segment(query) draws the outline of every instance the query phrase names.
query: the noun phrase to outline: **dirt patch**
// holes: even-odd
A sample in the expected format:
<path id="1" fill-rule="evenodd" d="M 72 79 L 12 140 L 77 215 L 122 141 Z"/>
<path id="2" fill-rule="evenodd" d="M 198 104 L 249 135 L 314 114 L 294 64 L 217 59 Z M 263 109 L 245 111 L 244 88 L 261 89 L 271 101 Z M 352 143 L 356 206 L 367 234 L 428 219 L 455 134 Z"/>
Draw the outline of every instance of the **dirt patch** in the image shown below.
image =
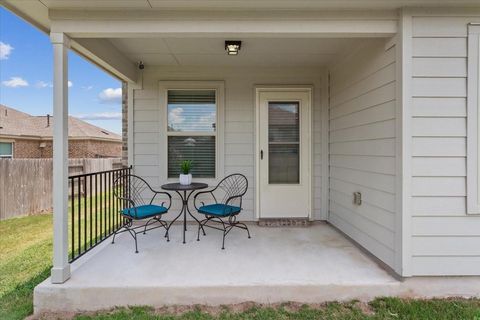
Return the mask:
<path id="1" fill-rule="evenodd" d="M 57 312 L 53 313 L 49 312 L 47 312 L 37 315 L 31 315 L 25 318 L 25 320 L 58 320 L 60 319 L 65 320 L 69 320 L 74 318 L 77 314 L 78 313 L 72 312 Z"/>
<path id="2" fill-rule="evenodd" d="M 167 315 L 180 316 L 186 313 L 198 311 L 208 314 L 214 317 L 218 316 L 225 312 L 236 314 L 245 312 L 253 308 L 262 308 L 283 309 L 288 312 L 295 313 L 306 307 L 310 309 L 318 310 L 326 308 L 329 303 L 308 304 L 296 302 L 289 302 L 269 304 L 260 304 L 253 302 L 243 302 L 243 303 L 227 305 L 214 306 L 206 305 L 180 305 L 164 306 L 157 309 L 146 307 L 151 313 L 159 315 Z M 56 320 L 61 319 L 70 320 L 80 314 L 89 316 L 93 316 L 99 314 L 106 315 L 115 313 L 121 310 L 131 310 L 136 307 L 130 308 L 117 308 L 106 310 L 91 312 L 85 312 L 79 313 L 71 312 L 45 313 L 38 315 L 29 316 L 26 320 Z M 354 308 L 359 310 L 366 315 L 372 315 L 375 313 L 371 306 L 367 303 L 356 301 L 346 306 L 349 308 Z"/>
<path id="3" fill-rule="evenodd" d="M 375 314 L 375 313 L 374 309 L 370 306 L 370 304 L 363 302 L 357 301 L 352 305 L 366 315 L 371 316 Z"/>

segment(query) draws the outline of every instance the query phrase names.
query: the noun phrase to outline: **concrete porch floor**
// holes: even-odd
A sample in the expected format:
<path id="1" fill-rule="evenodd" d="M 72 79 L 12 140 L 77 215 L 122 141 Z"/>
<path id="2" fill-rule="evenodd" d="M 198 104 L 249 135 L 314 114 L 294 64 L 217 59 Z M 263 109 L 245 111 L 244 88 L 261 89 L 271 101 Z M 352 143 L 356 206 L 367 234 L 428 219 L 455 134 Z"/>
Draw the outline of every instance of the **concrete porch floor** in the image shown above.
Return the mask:
<path id="1" fill-rule="evenodd" d="M 351 299 L 368 300 L 378 296 L 470 296 L 479 294 L 480 283 L 479 279 L 463 278 L 441 278 L 440 283 L 428 278 L 417 278 L 402 282 L 396 280 L 341 234 L 327 224 L 319 223 L 307 228 L 261 228 L 250 224 L 252 239 L 248 239 L 245 230 L 233 230 L 226 239 L 226 249 L 221 251 L 221 231 L 207 229 L 207 236 L 201 236 L 201 242 L 196 242 L 196 226 L 189 225 L 186 244 L 182 244 L 181 226 L 174 226 L 171 230 L 171 241 L 167 243 L 160 228 L 139 237 L 139 253 L 135 255 L 133 239 L 127 234 L 120 235 L 113 246 L 108 240 L 72 265 L 72 277 L 63 284 L 51 284 L 49 278 L 34 289 L 34 312 L 89 311 L 129 305 L 149 305 L 153 306 L 202 304 L 217 305 L 254 301 L 260 303 L 272 303 L 286 301 L 295 301 L 308 303 Z"/>

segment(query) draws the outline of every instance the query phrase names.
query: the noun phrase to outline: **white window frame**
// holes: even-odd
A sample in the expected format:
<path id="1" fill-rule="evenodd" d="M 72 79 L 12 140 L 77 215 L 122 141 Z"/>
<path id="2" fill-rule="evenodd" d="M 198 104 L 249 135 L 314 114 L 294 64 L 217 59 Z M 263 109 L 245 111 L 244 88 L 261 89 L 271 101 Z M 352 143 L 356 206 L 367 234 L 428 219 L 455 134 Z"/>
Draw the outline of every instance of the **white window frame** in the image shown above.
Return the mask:
<path id="1" fill-rule="evenodd" d="M 480 111 L 479 113 L 480 104 L 480 24 L 468 24 L 468 45 L 467 49 L 468 54 L 467 81 L 467 214 L 480 214 L 480 190 L 479 186 L 480 180 L 480 150 L 479 146 L 480 140 Z"/>
<path id="2" fill-rule="evenodd" d="M 176 182 L 179 178 L 168 178 L 168 137 L 171 136 L 185 135 L 185 133 L 168 132 L 168 90 L 187 90 L 191 89 L 198 90 L 215 90 L 216 94 L 216 129 L 215 133 L 216 153 L 215 178 L 197 178 L 193 177 L 193 180 L 198 182 L 215 183 L 224 176 L 224 156 L 225 152 L 224 143 L 224 129 L 225 89 L 224 81 L 159 81 L 160 122 L 161 126 L 160 131 L 160 154 L 165 154 L 160 164 L 160 175 L 161 181 Z M 211 133 L 199 132 L 188 132 L 189 135 L 205 136 L 206 135 L 211 136 Z"/>
<path id="3" fill-rule="evenodd" d="M 0 155 L 0 159 L 13 159 L 14 155 L 14 143 L 15 142 L 11 141 L 0 140 L 0 143 L 7 143 L 11 144 L 11 150 L 12 150 L 10 155 L 4 156 L 6 155 Z"/>

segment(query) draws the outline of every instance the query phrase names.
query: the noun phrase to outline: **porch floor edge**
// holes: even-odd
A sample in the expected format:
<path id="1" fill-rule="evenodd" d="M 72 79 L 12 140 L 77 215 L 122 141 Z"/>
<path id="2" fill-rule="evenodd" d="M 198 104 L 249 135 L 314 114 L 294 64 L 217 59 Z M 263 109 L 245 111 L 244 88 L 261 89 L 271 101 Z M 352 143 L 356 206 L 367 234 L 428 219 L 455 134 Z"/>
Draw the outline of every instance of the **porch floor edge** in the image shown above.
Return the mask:
<path id="1" fill-rule="evenodd" d="M 163 232 L 151 232 L 139 238 L 139 254 L 134 253 L 134 243 L 132 238 L 125 234 L 119 236 L 113 245 L 107 240 L 72 264 L 72 277 L 63 284 L 52 284 L 49 277 L 34 289 L 34 312 L 71 312 L 103 310 L 121 306 L 146 305 L 157 307 L 172 305 L 188 305 L 201 304 L 214 306 L 254 301 L 265 304 L 287 302 L 312 303 L 353 300 L 367 301 L 380 296 L 421 297 L 425 298 L 458 296 L 467 297 L 480 296 L 480 277 L 434 277 L 410 278 L 400 281 L 395 279 L 343 235 L 327 224 L 314 224 L 307 228 L 262 228 L 254 225 L 249 226 L 252 238 L 248 239 L 245 230 L 232 230 L 226 241 L 226 250 L 221 250 L 222 232 L 209 231 L 197 242 L 195 229 L 188 225 L 187 244 L 182 243 L 182 226 L 172 226 L 170 242 L 165 241 Z"/>
<path id="2" fill-rule="evenodd" d="M 407 279 L 403 282 L 393 282 L 388 284 L 344 285 L 329 284 L 319 285 L 283 285 L 219 286 L 197 287 L 126 287 L 122 286 L 112 287 L 63 288 L 54 285 L 44 284 L 36 287 L 34 297 L 34 311 L 36 315 L 47 312 L 81 312 L 107 310 L 117 307 L 136 306 L 146 306 L 159 307 L 175 305 L 205 305 L 216 306 L 252 302 L 266 304 L 287 302 L 312 303 L 320 303 L 332 301 L 342 301 L 357 300 L 365 302 L 370 301 L 377 297 L 394 296 L 404 298 L 437 298 L 460 297 L 468 298 L 480 297 L 480 277 L 420 277 Z"/>

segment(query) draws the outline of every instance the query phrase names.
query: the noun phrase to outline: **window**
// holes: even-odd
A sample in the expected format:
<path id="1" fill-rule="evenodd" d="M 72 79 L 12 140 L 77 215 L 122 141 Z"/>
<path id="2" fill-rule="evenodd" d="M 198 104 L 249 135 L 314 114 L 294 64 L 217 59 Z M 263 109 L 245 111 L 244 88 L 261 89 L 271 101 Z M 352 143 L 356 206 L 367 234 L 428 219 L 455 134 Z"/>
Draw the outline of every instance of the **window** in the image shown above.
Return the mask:
<path id="1" fill-rule="evenodd" d="M 216 178 L 221 170 L 223 155 L 221 129 L 223 91 L 223 84 L 218 85 L 200 82 L 181 82 L 173 84 L 169 83 L 164 88 L 166 104 L 165 110 L 166 114 L 166 156 L 167 178 L 177 178 L 180 173 L 180 165 L 183 160 L 192 160 L 192 175 L 196 178 Z"/>
<path id="2" fill-rule="evenodd" d="M 0 158 L 13 158 L 13 143 L 9 142 L 0 142 Z"/>
<path id="3" fill-rule="evenodd" d="M 467 96 L 467 214 L 480 214 L 480 150 L 479 146 L 480 140 L 480 114 L 479 110 L 480 106 L 480 25 L 469 24 L 468 29 L 468 43 Z"/>

